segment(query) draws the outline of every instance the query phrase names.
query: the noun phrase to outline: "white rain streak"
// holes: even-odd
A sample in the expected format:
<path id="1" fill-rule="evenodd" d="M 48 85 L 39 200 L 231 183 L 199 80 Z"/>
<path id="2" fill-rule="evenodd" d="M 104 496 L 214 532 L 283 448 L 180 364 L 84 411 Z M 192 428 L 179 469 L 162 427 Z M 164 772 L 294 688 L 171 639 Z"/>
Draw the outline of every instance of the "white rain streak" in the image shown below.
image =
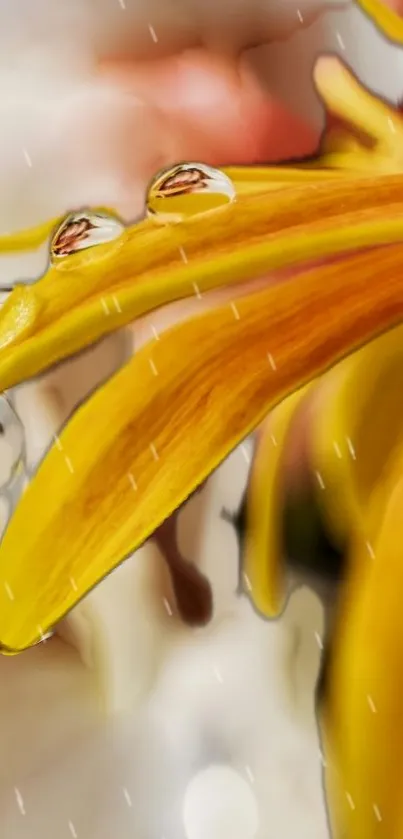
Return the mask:
<path id="1" fill-rule="evenodd" d="M 149 361 L 150 368 L 154 376 L 158 376 L 158 371 L 154 362 L 151 358 Z"/>
<path id="2" fill-rule="evenodd" d="M 132 474 L 133 473 L 128 473 L 128 478 L 133 490 L 137 490 L 137 484 Z"/>
<path id="3" fill-rule="evenodd" d="M 173 611 L 169 602 L 167 599 L 168 598 L 163 598 L 163 600 L 164 606 L 167 612 L 170 617 L 173 615 Z"/>
<path id="4" fill-rule="evenodd" d="M 277 367 L 275 361 L 271 353 L 268 353 L 267 357 L 271 367 L 274 371 L 278 368 Z"/>
<path id="5" fill-rule="evenodd" d="M 154 43 L 156 43 L 158 42 L 158 38 L 154 28 L 150 23 L 149 26 L 148 26 L 151 37 Z"/>
<path id="6" fill-rule="evenodd" d="M 373 804 L 373 807 L 374 813 L 378 822 L 380 822 L 382 821 L 382 817 L 378 806 L 375 804 Z"/>
<path id="7" fill-rule="evenodd" d="M 333 447 L 336 454 L 339 459 L 342 459 L 342 453 L 339 445 L 335 440 L 333 443 Z"/>
<path id="8" fill-rule="evenodd" d="M 319 471 L 317 471 L 315 472 L 316 478 L 321 489 L 324 490 L 325 488 L 325 484 L 322 476 Z"/>
<path id="9" fill-rule="evenodd" d="M 26 814 L 24 802 L 20 791 L 17 787 L 14 787 L 14 790 L 17 804 L 20 811 L 22 815 Z"/>
<path id="10" fill-rule="evenodd" d="M 68 468 L 71 474 L 75 473 L 74 472 L 74 468 L 71 459 L 67 456 L 65 456 L 65 461 Z"/>
<path id="11" fill-rule="evenodd" d="M 128 806 L 131 808 L 132 806 L 132 801 L 129 793 L 126 787 L 123 788 L 123 793 Z"/>
<path id="12" fill-rule="evenodd" d="M 367 550 L 372 560 L 373 559 L 375 558 L 375 553 L 371 544 L 368 540 L 366 543 Z"/>
<path id="13" fill-rule="evenodd" d="M 5 580 L 4 585 L 4 587 L 7 595 L 10 600 L 13 601 L 15 600 L 14 595 L 12 590 L 9 584 Z"/>
<path id="14" fill-rule="evenodd" d="M 353 460 L 356 460 L 356 455 L 354 447 L 352 442 L 350 438 L 348 437 L 347 436 L 346 440 L 349 451 L 351 456 Z"/>
<path id="15" fill-rule="evenodd" d="M 318 632 L 316 632 L 314 633 L 316 641 L 318 645 L 319 649 L 323 650 L 323 644 L 322 639 Z"/>
<path id="16" fill-rule="evenodd" d="M 245 768 L 246 774 L 250 782 L 250 783 L 254 783 L 254 776 L 252 771 L 249 765 L 248 764 Z"/>
<path id="17" fill-rule="evenodd" d="M 24 148 L 23 151 L 23 155 L 26 163 L 29 168 L 32 168 L 32 160 L 27 150 L 27 149 Z"/>
<path id="18" fill-rule="evenodd" d="M 251 460 L 250 454 L 246 446 L 247 445 L 241 445 L 241 450 L 244 458 L 247 464 L 250 464 Z"/>
<path id="19" fill-rule="evenodd" d="M 154 444 L 152 444 L 154 443 L 150 444 L 150 450 L 154 460 L 158 461 L 159 460 L 159 456 L 156 448 Z"/>
<path id="20" fill-rule="evenodd" d="M 344 51 L 346 49 L 345 44 L 341 35 L 338 31 L 336 34 L 336 38 L 339 45 L 340 49 Z"/>
<path id="21" fill-rule="evenodd" d="M 233 312 L 234 316 L 236 320 L 240 320 L 240 315 L 238 310 L 234 302 L 231 302 L 231 308 Z"/>
<path id="22" fill-rule="evenodd" d="M 116 311 L 120 314 L 121 312 L 122 314 L 122 310 L 118 299 L 114 294 L 112 298 L 115 306 Z"/>

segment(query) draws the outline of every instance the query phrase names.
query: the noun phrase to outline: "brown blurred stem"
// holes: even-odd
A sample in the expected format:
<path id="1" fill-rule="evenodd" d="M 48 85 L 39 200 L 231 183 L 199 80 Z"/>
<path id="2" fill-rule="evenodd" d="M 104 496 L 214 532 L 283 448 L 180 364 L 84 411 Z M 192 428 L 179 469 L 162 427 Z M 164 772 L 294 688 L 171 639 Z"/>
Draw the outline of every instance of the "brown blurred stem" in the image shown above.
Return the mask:
<path id="1" fill-rule="evenodd" d="M 153 539 L 165 557 L 170 573 L 177 606 L 180 616 L 184 622 L 190 626 L 204 626 L 210 621 L 213 611 L 213 598 L 211 586 L 204 574 L 192 563 L 184 558 L 179 548 L 177 527 L 178 517 L 183 507 L 179 507 L 168 519 L 163 522 L 153 535 Z M 190 497 L 204 489 L 205 481 Z"/>

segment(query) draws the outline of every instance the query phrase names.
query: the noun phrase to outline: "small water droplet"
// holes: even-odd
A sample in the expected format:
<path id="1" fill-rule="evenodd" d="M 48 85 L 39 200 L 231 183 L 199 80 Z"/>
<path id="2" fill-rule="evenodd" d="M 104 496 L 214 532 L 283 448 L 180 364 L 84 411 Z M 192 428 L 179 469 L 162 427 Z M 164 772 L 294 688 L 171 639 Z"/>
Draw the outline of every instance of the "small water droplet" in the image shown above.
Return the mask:
<path id="1" fill-rule="evenodd" d="M 226 205 L 234 200 L 236 196 L 235 188 L 231 180 L 220 170 L 198 163 L 182 163 L 158 173 L 149 186 L 147 195 L 146 206 L 148 216 L 162 222 L 173 221 L 180 221 L 184 218 L 214 210 Z"/>
<path id="2" fill-rule="evenodd" d="M 117 218 L 106 214 L 88 211 L 84 211 L 69 214 L 61 224 L 53 237 L 50 248 L 51 257 L 52 261 L 59 260 L 84 250 L 116 240 L 125 230 L 123 223 Z"/>

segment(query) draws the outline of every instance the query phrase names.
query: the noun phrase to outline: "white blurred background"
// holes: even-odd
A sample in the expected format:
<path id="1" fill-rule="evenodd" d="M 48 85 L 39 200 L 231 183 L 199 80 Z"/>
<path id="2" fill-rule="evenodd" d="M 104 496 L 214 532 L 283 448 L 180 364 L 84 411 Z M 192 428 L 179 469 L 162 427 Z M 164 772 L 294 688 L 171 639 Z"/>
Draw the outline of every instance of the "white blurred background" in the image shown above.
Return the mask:
<path id="1" fill-rule="evenodd" d="M 319 600 L 305 588 L 293 595 L 282 620 L 268 624 L 257 619 L 247 600 L 236 595 L 239 556 L 235 530 L 221 518 L 221 508 L 238 509 L 249 469 L 248 448 L 239 448 L 179 514 L 179 543 L 184 555 L 206 573 L 214 588 L 214 620 L 203 630 L 185 628 L 171 606 L 169 582 L 161 553 L 148 543 L 76 609 L 63 628 L 63 634 L 21 656 L 0 661 L 0 837 L 8 839 L 230 839 L 328 839 L 321 778 L 322 762 L 314 714 L 313 693 L 319 665 L 323 616 Z M 403 95 L 403 59 L 399 52 L 381 39 L 369 22 L 351 4 L 299 0 L 94 0 L 0 0 L 0 232 L 14 230 L 82 205 L 104 204 L 118 208 L 126 219 L 141 215 L 146 184 L 155 170 L 171 161 L 196 158 L 215 163 L 245 162 L 252 149 L 254 159 L 271 159 L 313 149 L 324 118 L 311 83 L 311 68 L 318 51 L 333 51 L 344 57 L 371 88 L 395 101 Z M 84 395 L 122 363 L 134 335 L 128 331 L 15 392 L 14 403 L 25 428 L 28 466 L 32 469 L 56 431 Z M 0 282 L 36 277 L 47 265 L 46 251 L 0 260 Z M 22 452 L 18 422 L 10 413 L 0 445 L 1 482 Z M 15 500 L 25 478 L 18 474 L 11 494 Z M 235 126 L 243 126 L 238 146 L 233 140 Z M 4 498 L 0 512 L 4 521 L 8 512 Z"/>

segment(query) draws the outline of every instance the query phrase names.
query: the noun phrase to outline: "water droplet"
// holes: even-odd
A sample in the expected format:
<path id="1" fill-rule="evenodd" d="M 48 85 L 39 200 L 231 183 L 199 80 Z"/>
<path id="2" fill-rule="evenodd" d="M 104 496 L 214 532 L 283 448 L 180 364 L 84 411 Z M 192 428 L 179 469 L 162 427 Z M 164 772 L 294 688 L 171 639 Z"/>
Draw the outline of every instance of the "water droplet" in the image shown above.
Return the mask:
<path id="1" fill-rule="evenodd" d="M 61 259 L 93 247 L 113 241 L 120 237 L 125 229 L 124 225 L 118 218 L 102 213 L 86 211 L 69 214 L 64 220 L 53 237 L 50 248 L 52 261 Z"/>
<path id="2" fill-rule="evenodd" d="M 24 446 L 24 432 L 22 423 L 7 398 L 3 394 L 0 398 L 0 487 L 5 487 L 23 464 Z"/>
<path id="3" fill-rule="evenodd" d="M 236 196 L 235 188 L 231 180 L 221 171 L 200 163 L 182 163 L 161 172 L 154 178 L 148 189 L 146 205 L 148 216 L 162 222 L 179 221 L 186 217 L 211 211 L 226 205 L 234 200 Z"/>

